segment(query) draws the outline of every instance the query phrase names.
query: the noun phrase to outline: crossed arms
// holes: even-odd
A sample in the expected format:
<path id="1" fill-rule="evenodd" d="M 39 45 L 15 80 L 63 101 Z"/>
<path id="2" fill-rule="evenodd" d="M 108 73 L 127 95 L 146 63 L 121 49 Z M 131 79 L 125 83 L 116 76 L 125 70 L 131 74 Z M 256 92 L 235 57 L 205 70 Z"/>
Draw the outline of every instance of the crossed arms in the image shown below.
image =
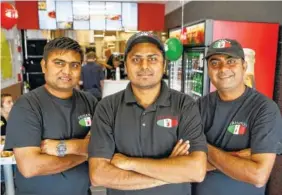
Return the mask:
<path id="1" fill-rule="evenodd" d="M 128 157 L 122 154 L 115 154 L 111 160 L 103 158 L 90 158 L 90 178 L 93 185 L 101 185 L 109 188 L 113 188 L 123 190 L 133 190 L 149 188 L 172 183 L 195 182 L 200 182 L 204 179 L 206 170 L 206 154 L 203 152 L 195 152 L 189 153 L 188 150 L 190 146 L 188 142 L 183 142 L 181 139 L 176 145 L 168 158 L 161 159 L 135 158 Z"/>

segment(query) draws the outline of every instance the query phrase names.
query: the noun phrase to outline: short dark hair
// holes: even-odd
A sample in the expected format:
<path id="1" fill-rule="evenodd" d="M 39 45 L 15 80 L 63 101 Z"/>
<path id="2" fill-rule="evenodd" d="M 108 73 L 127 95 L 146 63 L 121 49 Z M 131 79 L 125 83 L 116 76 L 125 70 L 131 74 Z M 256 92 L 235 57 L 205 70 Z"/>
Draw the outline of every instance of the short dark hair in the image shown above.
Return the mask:
<path id="1" fill-rule="evenodd" d="M 43 57 L 45 61 L 47 61 L 48 55 L 52 52 L 56 50 L 71 50 L 80 54 L 81 60 L 82 62 L 83 60 L 83 51 L 81 47 L 78 42 L 70 38 L 66 37 L 58 37 L 60 38 L 56 38 L 50 41 L 45 45 L 44 50 Z"/>
<path id="2" fill-rule="evenodd" d="M 94 52 L 90 52 L 86 54 L 86 58 L 87 60 L 91 59 L 95 60 L 93 59 L 97 59 L 96 53 Z"/>
<path id="3" fill-rule="evenodd" d="M 4 104 L 3 98 L 8 97 L 12 97 L 12 95 L 7 93 L 3 93 L 2 95 L 1 93 L 1 107 L 3 107 L 3 102 Z"/>

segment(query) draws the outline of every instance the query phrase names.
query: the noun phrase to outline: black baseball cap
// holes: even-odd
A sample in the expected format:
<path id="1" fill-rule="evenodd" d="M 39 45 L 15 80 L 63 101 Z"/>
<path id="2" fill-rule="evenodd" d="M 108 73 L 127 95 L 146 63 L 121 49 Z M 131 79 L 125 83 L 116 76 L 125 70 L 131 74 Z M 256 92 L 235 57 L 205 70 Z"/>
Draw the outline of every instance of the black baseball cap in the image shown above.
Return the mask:
<path id="1" fill-rule="evenodd" d="M 155 45 L 161 50 L 163 57 L 165 57 L 165 50 L 164 46 L 162 42 L 155 34 L 148 32 L 139 32 L 131 36 L 127 42 L 124 55 L 124 59 L 126 62 L 126 58 L 128 54 L 135 45 L 139 43 L 151 43 Z"/>
<path id="2" fill-rule="evenodd" d="M 208 49 L 205 59 L 208 59 L 210 56 L 218 54 L 223 54 L 234 57 L 238 57 L 244 59 L 245 59 L 245 57 L 243 49 L 240 43 L 235 40 L 229 39 L 220 39 L 218 40 L 217 40 L 212 43 L 211 44 Z"/>

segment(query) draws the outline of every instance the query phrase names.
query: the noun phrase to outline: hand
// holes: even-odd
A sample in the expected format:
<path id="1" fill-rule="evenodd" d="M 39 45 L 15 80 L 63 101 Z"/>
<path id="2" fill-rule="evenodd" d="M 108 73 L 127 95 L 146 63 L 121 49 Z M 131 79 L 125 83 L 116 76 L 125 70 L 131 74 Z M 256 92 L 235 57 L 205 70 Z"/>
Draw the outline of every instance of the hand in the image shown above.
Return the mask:
<path id="1" fill-rule="evenodd" d="M 47 140 L 43 140 L 41 143 L 41 152 L 49 155 L 58 156 L 57 151 L 57 145 L 59 144 L 59 140 L 55 140 L 45 139 Z"/>
<path id="2" fill-rule="evenodd" d="M 232 152 L 230 153 L 234 156 L 240 157 L 246 159 L 251 159 L 251 150 L 249 147 L 248 149 L 244 149 L 236 152 Z"/>
<path id="3" fill-rule="evenodd" d="M 172 152 L 169 157 L 171 158 L 172 157 L 181 156 L 188 155 L 189 153 L 189 151 L 188 151 L 190 147 L 189 141 L 188 140 L 184 142 L 182 141 L 184 140 L 180 139 L 175 146 Z"/>
<path id="4" fill-rule="evenodd" d="M 216 169 L 208 160 L 207 165 L 207 171 L 212 171 L 216 170 Z"/>
<path id="5" fill-rule="evenodd" d="M 126 170 L 132 170 L 131 167 L 130 158 L 122 154 L 118 153 L 116 153 L 113 157 L 111 161 L 111 164 L 121 169 Z"/>

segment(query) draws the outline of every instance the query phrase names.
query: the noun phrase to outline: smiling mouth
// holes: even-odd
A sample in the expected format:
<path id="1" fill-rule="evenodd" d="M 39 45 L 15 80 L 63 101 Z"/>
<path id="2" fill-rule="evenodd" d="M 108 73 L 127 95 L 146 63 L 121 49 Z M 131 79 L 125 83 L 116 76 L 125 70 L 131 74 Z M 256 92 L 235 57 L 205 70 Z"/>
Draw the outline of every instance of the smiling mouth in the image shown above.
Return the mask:
<path id="1" fill-rule="evenodd" d="M 234 76 L 226 76 L 222 77 L 217 77 L 222 80 L 231 78 L 232 77 Z"/>
<path id="2" fill-rule="evenodd" d="M 154 75 L 152 74 L 148 74 L 144 75 L 137 75 L 140 77 L 149 77 Z"/>
<path id="3" fill-rule="evenodd" d="M 71 78 L 67 77 L 59 77 L 59 79 L 65 82 L 67 82 L 71 81 Z"/>

